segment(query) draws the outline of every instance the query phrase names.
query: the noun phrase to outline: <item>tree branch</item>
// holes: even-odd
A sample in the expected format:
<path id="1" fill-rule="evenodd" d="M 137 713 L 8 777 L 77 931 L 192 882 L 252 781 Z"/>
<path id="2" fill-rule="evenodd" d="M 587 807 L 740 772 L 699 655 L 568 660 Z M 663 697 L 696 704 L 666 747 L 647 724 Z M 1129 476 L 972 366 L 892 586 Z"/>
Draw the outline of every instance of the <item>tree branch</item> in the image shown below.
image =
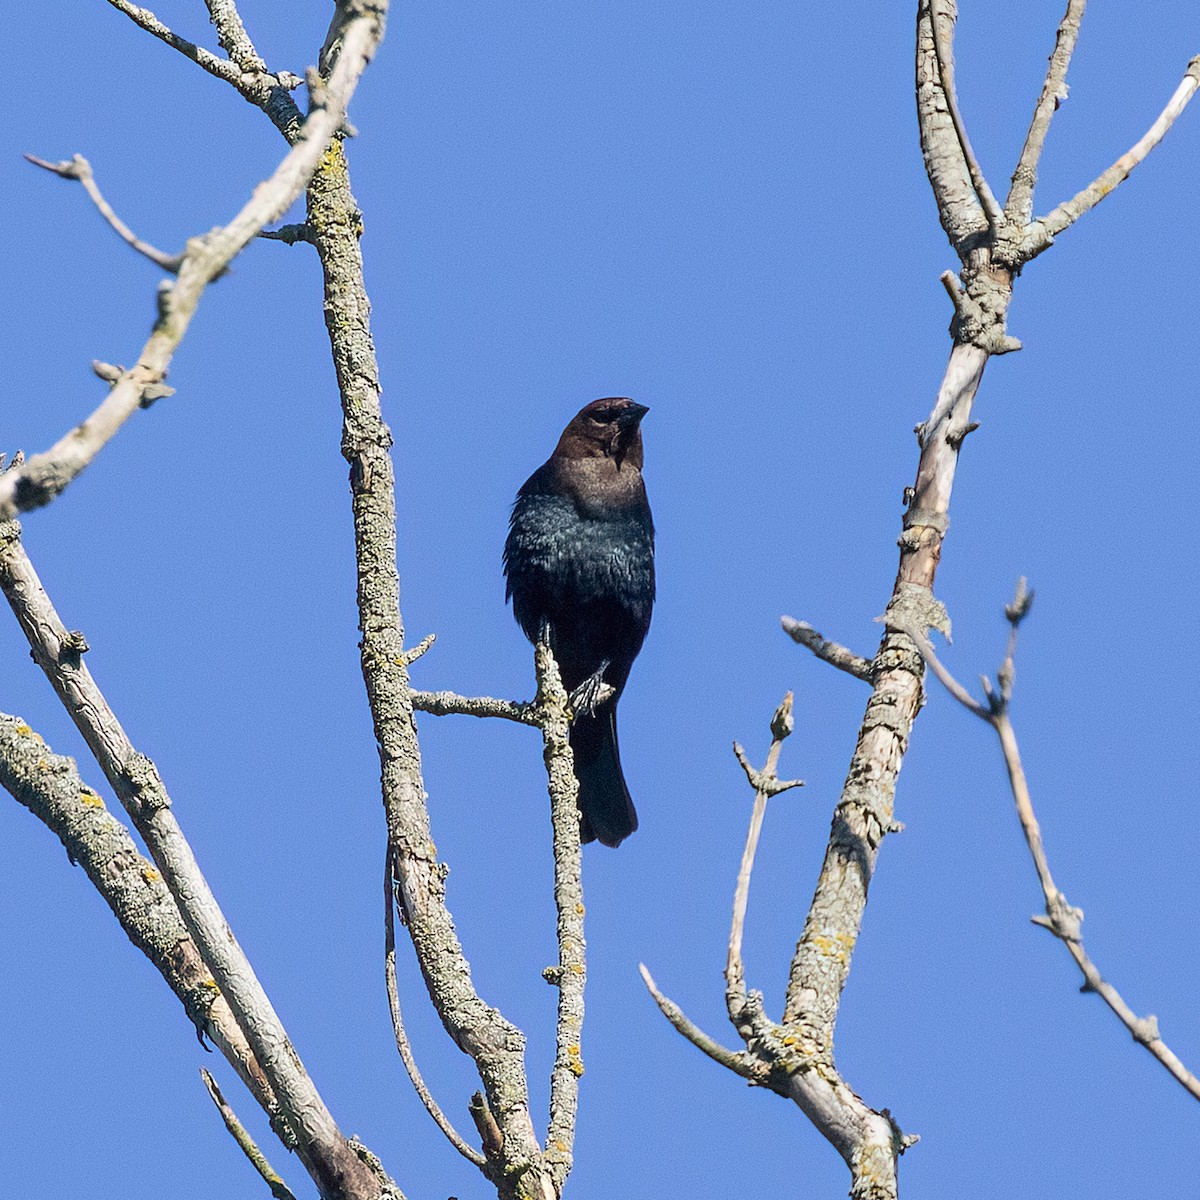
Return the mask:
<path id="1" fill-rule="evenodd" d="M 382 36 L 384 0 L 370 7 L 364 2 L 346 6 L 345 47 L 323 93 L 322 103 L 313 106 L 294 145 L 271 177 L 256 188 L 251 199 L 227 225 L 188 242 L 175 282 L 159 289 L 159 318 L 133 369 L 123 374 L 94 413 L 47 451 L 31 456 L 22 467 L 0 475 L 0 521 L 49 502 L 64 490 L 143 404 L 145 387 L 160 384 L 207 287 L 264 226 L 278 219 L 306 186 L 343 122 L 348 101 Z"/>
<path id="2" fill-rule="evenodd" d="M 254 1168 L 267 1184 L 270 1191 L 275 1200 L 295 1200 L 294 1196 L 249 1134 L 225 1099 L 212 1075 L 205 1069 L 201 1068 L 200 1073 L 207 1090 L 216 1107 L 227 1129 Z"/>
<path id="3" fill-rule="evenodd" d="M 1003 224 L 1004 216 L 988 183 L 970 142 L 958 103 L 954 84 L 953 35 L 957 13 L 953 10 L 942 11 L 942 0 L 928 0 L 933 44 L 941 88 L 972 187 L 986 217 L 989 228 L 994 234 Z"/>
<path id="4" fill-rule="evenodd" d="M 569 739 L 570 706 L 550 644 L 540 640 L 535 649 L 535 664 L 538 683 L 537 706 L 543 738 L 552 824 L 558 965 L 546 972 L 547 981 L 558 987 L 555 1058 L 550 1081 L 549 1117 L 545 1158 L 556 1193 L 560 1195 L 572 1166 L 580 1078 L 584 1072 L 581 1051 L 586 971 L 581 835 L 577 782 Z"/>
<path id="5" fill-rule="evenodd" d="M 83 782 L 72 759 L 55 755 L 36 732 L 19 718 L 0 713 L 0 784 L 59 838 L 72 862 L 82 867 L 134 945 L 149 959 L 181 1002 L 199 1035 L 208 1037 L 234 1067 L 273 1121 L 279 1116 L 274 1095 L 244 1035 L 184 923 L 175 900 L 155 865 L 140 854 L 125 827 L 109 812 L 99 794 Z"/>
<path id="6" fill-rule="evenodd" d="M 381 764 L 381 788 L 400 904 L 430 998 L 451 1039 L 476 1062 L 488 1108 L 500 1132 L 499 1159 L 488 1165 L 503 1200 L 548 1200 L 556 1194 L 532 1123 L 524 1064 L 524 1034 L 478 996 L 445 899 L 446 868 L 438 862 L 430 828 L 407 664 L 396 558 L 395 474 L 389 451 L 393 437 L 382 417 L 378 366 L 371 334 L 360 247 L 361 217 L 353 195 L 342 145 L 334 142 L 309 186 L 307 216 L 325 278 L 325 314 L 343 413 L 342 453 L 349 464 L 356 553 L 361 662 Z M 340 71 L 347 52 L 344 43 L 337 53 L 335 72 Z"/>
<path id="7" fill-rule="evenodd" d="M 231 85 L 249 101 L 267 112 L 281 129 L 298 130 L 303 118 L 287 93 L 304 82 L 301 78 L 289 72 L 274 74 L 261 70 L 246 71 L 236 62 L 224 59 L 178 35 L 149 10 L 124 0 L 107 0 L 112 7 L 125 15 L 141 28 L 194 62 L 211 75 Z"/>
<path id="8" fill-rule="evenodd" d="M 645 965 L 639 963 L 639 970 L 646 987 L 662 1013 L 676 1030 L 695 1046 L 719 1064 L 753 1083 L 766 1084 L 765 1076 L 761 1066 L 752 1055 L 727 1049 L 693 1023 L 674 1001 L 662 994 Z"/>
<path id="9" fill-rule="evenodd" d="M 105 199 L 96 184 L 90 163 L 83 156 L 76 154 L 71 159 L 53 163 L 30 154 L 25 154 L 26 160 L 62 178 L 78 180 L 82 185 L 104 219 L 117 234 L 136 251 L 170 273 L 176 274 L 183 260 L 183 255 L 169 255 L 137 237 L 133 232 L 118 216 Z"/>
<path id="10" fill-rule="evenodd" d="M 1008 712 L 1015 667 L 1016 631 L 1029 610 L 1032 596 L 1021 579 L 1013 605 L 1005 607 L 1011 630 L 1008 651 L 998 674 L 998 689 L 984 679 L 987 706 L 977 702 L 938 660 L 926 638 L 917 640 L 922 653 L 955 700 L 997 732 L 1019 820 L 1045 899 L 1045 916 L 1034 916 L 1033 921 L 1050 931 L 1064 944 L 1084 977 L 1084 992 L 1096 992 L 1129 1031 L 1189 1094 L 1200 1101 L 1200 1081 L 1162 1041 L 1155 1016 L 1137 1017 L 1114 986 L 1107 982 L 1085 951 L 1081 931 L 1083 911 L 1072 906 L 1056 884 L 1050 868 L 1021 760 L 1017 739 Z"/>
<path id="11" fill-rule="evenodd" d="M 529 725 L 538 725 L 540 718 L 536 703 L 517 702 L 489 697 L 464 697 L 448 691 L 429 692 L 413 690 L 411 694 L 412 708 L 435 716 L 456 715 L 468 715 L 480 718 L 499 718 Z"/>
<path id="12" fill-rule="evenodd" d="M 1066 76 L 1079 34 L 1087 0 L 1068 0 L 1066 11 L 1058 28 L 1055 48 L 1050 57 L 1048 69 L 1020 157 L 1013 174 L 1004 213 L 1009 220 L 1022 228 L 1028 225 L 1032 215 L 1038 168 L 1046 137 L 1054 115 L 1067 96 Z"/>
<path id="13" fill-rule="evenodd" d="M 445 1115 L 430 1091 L 416 1062 L 403 1022 L 396 974 L 395 953 L 394 912 L 395 898 L 391 855 L 389 851 L 385 865 L 385 974 L 386 988 L 395 1039 L 402 1062 L 416 1092 L 432 1118 L 453 1146 L 467 1159 L 482 1170 L 487 1168 L 487 1158 L 469 1145 Z"/>
<path id="14" fill-rule="evenodd" d="M 843 671 L 867 682 L 871 681 L 871 661 L 856 654 L 844 646 L 826 639 L 808 623 L 785 615 L 781 619 L 782 628 L 797 643 L 804 646 L 820 659 Z"/>
<path id="15" fill-rule="evenodd" d="M 978 199 L 951 110 L 951 95 L 944 86 L 939 65 L 939 36 L 935 30 L 931 0 L 920 0 L 917 22 L 916 85 L 921 144 L 926 170 L 934 192 L 940 221 L 957 253 L 964 258 L 988 229 L 987 218 Z M 953 22 L 957 14 L 955 0 L 942 0 L 943 19 Z"/>
<path id="16" fill-rule="evenodd" d="M 1200 85 L 1200 55 L 1190 60 L 1183 79 L 1165 108 L 1148 131 L 1133 147 L 1087 187 L 1043 217 L 1036 219 L 1026 230 L 1021 250 L 1023 260 L 1028 261 L 1046 250 L 1058 235 L 1115 190 L 1160 142 L 1186 107 Z"/>
<path id="17" fill-rule="evenodd" d="M 777 777 L 777 765 L 783 742 L 794 730 L 793 693 L 788 691 L 771 720 L 772 741 L 764 768 L 760 773 L 751 767 L 741 746 L 735 742 L 734 751 L 755 793 L 751 819 L 736 885 L 725 975 L 727 1003 L 731 1018 L 736 1026 L 735 1014 L 746 1002 L 746 992 L 742 945 L 750 882 L 768 797 L 792 786 L 799 786 L 799 781 L 780 782 Z"/>
<path id="18" fill-rule="evenodd" d="M 266 64 L 257 52 L 244 26 L 234 0 L 205 0 L 211 21 L 217 30 L 218 40 L 222 48 L 243 74 L 266 73 Z"/>
<path id="19" fill-rule="evenodd" d="M 9 522 L 0 546 L 0 586 L 29 642 L 35 661 L 47 676 L 131 818 L 176 901 L 183 921 L 230 1007 L 278 1101 L 279 1130 L 297 1150 L 326 1200 L 360 1197 L 366 1200 L 397 1194 L 391 1184 L 374 1176 L 342 1135 L 307 1073 L 211 892 L 171 808 L 171 800 L 152 761 L 136 751 L 81 658 L 78 635 L 69 633 L 45 592 L 21 544 L 15 522 Z"/>

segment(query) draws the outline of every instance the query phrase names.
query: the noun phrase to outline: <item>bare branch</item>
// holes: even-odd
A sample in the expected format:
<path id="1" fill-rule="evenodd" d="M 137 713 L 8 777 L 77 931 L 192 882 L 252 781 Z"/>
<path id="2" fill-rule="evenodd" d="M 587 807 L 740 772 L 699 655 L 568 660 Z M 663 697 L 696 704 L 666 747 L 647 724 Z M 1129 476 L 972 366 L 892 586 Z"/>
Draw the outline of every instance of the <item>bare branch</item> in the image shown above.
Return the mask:
<path id="1" fill-rule="evenodd" d="M 871 662 L 838 643 L 827 640 L 809 624 L 786 615 L 781 618 L 782 629 L 796 642 L 806 647 L 819 658 L 833 666 L 866 682 L 870 682 Z"/>
<path id="2" fill-rule="evenodd" d="M 1038 168 L 1046 137 L 1054 115 L 1067 95 L 1066 76 L 1079 34 L 1087 0 L 1068 0 L 1066 11 L 1058 28 L 1055 48 L 1050 57 L 1048 69 L 1020 157 L 1013 174 L 1005 209 L 1006 218 L 1024 229 L 1032 217 L 1033 196 L 1036 185 Z"/>
<path id="3" fill-rule="evenodd" d="M 768 798 L 780 790 L 777 778 L 777 765 L 783 741 L 793 731 L 793 693 L 789 691 L 774 714 L 771 724 L 772 741 L 763 771 L 757 773 L 749 763 L 740 745 L 734 742 L 734 750 L 755 792 L 751 819 L 736 885 L 725 975 L 730 1016 L 737 1023 L 735 1014 L 740 1011 L 746 1000 L 745 975 L 742 954 L 742 944 L 750 881 Z"/>
<path id="4" fill-rule="evenodd" d="M 466 1142 L 446 1116 L 432 1095 L 416 1063 L 404 1025 L 400 1005 L 395 962 L 394 910 L 395 900 L 391 854 L 389 850 L 385 865 L 385 970 L 386 988 L 396 1044 L 403 1064 L 416 1092 L 432 1118 L 453 1146 L 469 1161 L 482 1170 L 487 1166 L 486 1157 Z"/>
<path id="5" fill-rule="evenodd" d="M 78 180 L 82 185 L 100 213 L 114 231 L 132 248 L 168 272 L 176 274 L 183 260 L 183 255 L 169 255 L 137 237 L 129 227 L 124 224 L 104 198 L 94 179 L 93 171 L 88 160 L 77 153 L 71 159 L 53 163 L 30 154 L 25 154 L 26 160 L 62 178 Z"/>
<path id="6" fill-rule="evenodd" d="M 220 57 L 178 35 L 162 22 L 149 9 L 130 3 L 126 0 L 107 0 L 111 6 L 128 17 L 141 28 L 198 64 L 207 72 L 240 89 L 240 70 L 234 63 Z"/>
<path id="7" fill-rule="evenodd" d="M 325 91 L 325 104 L 312 108 L 292 148 L 271 177 L 256 188 L 252 197 L 228 225 L 189 241 L 174 284 L 160 290 L 160 316 L 133 369 L 123 375 L 94 413 L 47 451 L 32 456 L 21 468 L 0 475 L 0 520 L 11 518 L 18 512 L 46 504 L 65 489 L 144 402 L 145 387 L 159 385 L 207 287 L 264 226 L 279 218 L 306 186 L 343 121 L 348 100 L 382 36 L 382 2 L 370 8 L 364 3 L 347 5 L 346 45 Z"/>
<path id="8" fill-rule="evenodd" d="M 913 634 L 924 656 L 953 697 L 965 708 L 991 725 L 997 733 L 1021 827 L 1042 889 L 1045 902 L 1045 915 L 1032 918 L 1034 922 L 1049 930 L 1064 944 L 1084 976 L 1084 990 L 1097 993 L 1127 1028 L 1135 1040 L 1144 1046 L 1195 1099 L 1200 1099 L 1200 1079 L 1190 1072 L 1160 1038 L 1157 1021 L 1153 1016 L 1137 1017 L 1114 987 L 1106 981 L 1084 950 L 1081 931 L 1083 911 L 1071 906 L 1053 879 L 1008 710 L 1015 673 L 1014 659 L 1018 626 L 1029 612 L 1033 597 L 1023 577 L 1018 583 L 1014 601 L 1004 609 L 1011 628 L 1006 658 L 998 673 L 999 693 L 985 683 L 990 703 L 988 708 L 976 702 L 937 660 L 926 638 Z"/>
<path id="9" fill-rule="evenodd" d="M 1183 79 L 1165 108 L 1148 131 L 1131 149 L 1087 187 L 1043 217 L 1037 219 L 1028 227 L 1021 249 L 1022 259 L 1028 262 L 1050 246 L 1055 238 L 1119 186 L 1159 143 L 1186 107 L 1200 85 L 1200 55 L 1190 60 Z"/>
<path id="10" fill-rule="evenodd" d="M 266 64 L 257 52 L 244 26 L 234 0 L 206 0 L 210 18 L 217 31 L 218 41 L 229 57 L 242 73 L 266 73 Z"/>
<path id="11" fill-rule="evenodd" d="M 989 226 L 993 233 L 1003 225 L 1004 216 L 989 186 L 971 145 L 959 107 L 954 82 L 953 37 L 956 15 L 956 11 L 943 11 L 941 0 L 928 0 L 934 48 L 941 87 L 973 189 L 981 205 Z"/>
<path id="12" fill-rule="evenodd" d="M 929 0 L 921 0 L 918 13 L 916 68 L 917 104 L 922 152 L 938 210 L 939 219 L 957 253 L 964 258 L 988 231 L 988 220 L 979 202 L 950 107 L 950 96 L 943 82 L 940 66 L 939 40 Z M 943 0 L 941 10 L 952 22 L 956 16 L 955 0 Z"/>
<path id="13" fill-rule="evenodd" d="M 278 1116 L 276 1100 L 248 1043 L 184 923 L 175 900 L 155 865 L 140 854 L 126 828 L 108 811 L 101 796 L 83 782 L 72 759 L 56 755 L 21 718 L 0 714 L 0 784 L 59 838 L 72 862 L 82 867 L 134 945 L 149 959 L 181 1002 L 200 1035 L 209 1037 L 234 1067 L 272 1120 Z"/>
<path id="14" fill-rule="evenodd" d="M 639 971 L 648 990 L 665 1017 L 677 1031 L 695 1046 L 719 1064 L 751 1082 L 764 1083 L 765 1073 L 755 1058 L 748 1053 L 729 1050 L 701 1030 L 683 1012 L 678 1005 L 660 992 L 652 976 L 644 964 L 639 964 Z"/>
<path id="15" fill-rule="evenodd" d="M 539 725 L 539 715 L 536 705 L 525 702 L 517 702 L 489 697 L 465 697 L 447 691 L 429 692 L 413 690 L 411 694 L 412 708 L 435 716 L 456 715 L 467 715 L 483 718 L 499 718 L 534 726 Z"/>
<path id="16" fill-rule="evenodd" d="M 210 1096 L 217 1108 L 226 1127 L 255 1169 L 267 1184 L 274 1200 L 295 1200 L 294 1196 L 249 1134 L 225 1099 L 212 1075 L 202 1067 L 200 1073 Z"/>
<path id="17" fill-rule="evenodd" d="M 301 77 L 289 72 L 270 73 L 263 67 L 259 70 L 245 70 L 235 61 L 223 58 L 175 33 L 150 10 L 124 0 L 107 0 L 111 6 L 128 17 L 141 28 L 190 59 L 211 75 L 231 85 L 249 101 L 264 110 L 283 131 L 299 129 L 303 117 L 286 92 L 303 84 Z"/>
<path id="18" fill-rule="evenodd" d="M 578 1082 L 584 1071 L 581 1050 L 586 972 L 581 835 L 578 788 L 570 742 L 570 707 L 555 658 L 547 642 L 539 641 L 534 650 L 538 689 L 537 701 L 543 738 L 552 823 L 558 964 L 544 974 L 558 989 L 555 1059 L 550 1078 L 549 1122 L 544 1156 L 556 1191 L 559 1195 L 571 1170 L 578 1103 Z"/>
<path id="19" fill-rule="evenodd" d="M 136 751 L 78 652 L 67 649 L 71 636 L 45 592 L 21 544 L 15 522 L 10 522 L 0 549 L 0 585 L 32 649 L 34 659 L 47 676 L 134 823 L 176 901 L 185 924 L 248 1041 L 278 1101 L 279 1120 L 325 1197 L 341 1196 L 334 1181 L 356 1181 L 355 1195 L 370 1199 L 387 1194 L 387 1188 L 369 1170 L 342 1135 L 307 1073 L 216 901 L 171 808 L 171 800 L 152 761 Z"/>
<path id="20" fill-rule="evenodd" d="M 993 715 L 989 707 L 978 703 L 938 658 L 930 641 L 922 630 L 913 626 L 906 626 L 903 631 L 913 640 L 927 665 L 932 669 L 941 683 L 962 706 L 984 721 L 991 724 Z"/>
<path id="21" fill-rule="evenodd" d="M 999 738 L 1020 822 L 1046 901 L 1046 917 L 1034 919 L 1063 942 L 1086 980 L 1083 990 L 1096 992 L 1129 1031 L 1191 1096 L 1200 1100 L 1200 1081 L 1162 1041 L 1155 1016 L 1137 1017 L 1115 988 L 1105 980 L 1084 949 L 1081 933 L 1082 911 L 1071 906 L 1052 877 L 1019 753 L 1016 737 L 1006 710 L 1001 711 L 991 720 Z"/>

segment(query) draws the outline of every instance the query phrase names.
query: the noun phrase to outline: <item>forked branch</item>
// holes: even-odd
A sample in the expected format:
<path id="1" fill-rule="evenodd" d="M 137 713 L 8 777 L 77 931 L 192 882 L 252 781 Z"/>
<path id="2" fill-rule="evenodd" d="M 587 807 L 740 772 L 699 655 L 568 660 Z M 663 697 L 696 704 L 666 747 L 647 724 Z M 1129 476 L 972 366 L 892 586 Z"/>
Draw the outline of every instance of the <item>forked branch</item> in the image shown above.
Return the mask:
<path id="1" fill-rule="evenodd" d="M 985 704 L 974 699 L 941 662 L 923 631 L 912 631 L 921 653 L 954 698 L 969 711 L 990 725 L 997 734 L 1024 838 L 1032 858 L 1045 901 L 1045 913 L 1031 919 L 1050 931 L 1063 943 L 1083 975 L 1085 992 L 1097 993 L 1132 1035 L 1193 1097 L 1200 1100 L 1200 1081 L 1162 1040 L 1155 1016 L 1138 1017 L 1115 988 L 1106 980 L 1084 949 L 1081 931 L 1083 911 L 1072 906 L 1053 879 L 1009 712 L 1015 673 L 1016 630 L 1029 611 L 1033 596 L 1021 579 L 1013 602 L 1004 609 L 1011 628 L 1007 654 L 998 672 L 996 686 L 984 678 Z"/>

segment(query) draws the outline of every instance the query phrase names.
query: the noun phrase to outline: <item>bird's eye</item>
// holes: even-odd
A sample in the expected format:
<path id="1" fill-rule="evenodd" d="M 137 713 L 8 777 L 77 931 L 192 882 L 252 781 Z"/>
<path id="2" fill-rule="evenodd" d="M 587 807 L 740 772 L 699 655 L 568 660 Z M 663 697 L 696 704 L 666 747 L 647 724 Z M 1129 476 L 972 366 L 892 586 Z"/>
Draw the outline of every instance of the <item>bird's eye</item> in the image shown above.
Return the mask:
<path id="1" fill-rule="evenodd" d="M 619 409 L 615 406 L 606 406 L 596 410 L 592 414 L 592 419 L 599 423 L 609 423 L 616 419 L 619 415 Z"/>

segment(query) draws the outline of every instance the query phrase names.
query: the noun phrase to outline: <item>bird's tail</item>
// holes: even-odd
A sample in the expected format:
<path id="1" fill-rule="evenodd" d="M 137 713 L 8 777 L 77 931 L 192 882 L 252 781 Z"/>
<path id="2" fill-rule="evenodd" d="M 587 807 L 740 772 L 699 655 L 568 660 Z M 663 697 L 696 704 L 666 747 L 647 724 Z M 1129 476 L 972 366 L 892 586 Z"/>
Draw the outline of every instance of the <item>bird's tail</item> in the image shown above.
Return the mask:
<path id="1" fill-rule="evenodd" d="M 581 834 L 583 842 L 598 840 L 604 845 L 615 847 L 638 828 L 637 815 L 622 774 L 617 742 L 615 705 L 611 705 L 592 716 L 579 716 L 571 728 L 570 739 L 579 787 L 578 799 L 581 816 Z"/>

